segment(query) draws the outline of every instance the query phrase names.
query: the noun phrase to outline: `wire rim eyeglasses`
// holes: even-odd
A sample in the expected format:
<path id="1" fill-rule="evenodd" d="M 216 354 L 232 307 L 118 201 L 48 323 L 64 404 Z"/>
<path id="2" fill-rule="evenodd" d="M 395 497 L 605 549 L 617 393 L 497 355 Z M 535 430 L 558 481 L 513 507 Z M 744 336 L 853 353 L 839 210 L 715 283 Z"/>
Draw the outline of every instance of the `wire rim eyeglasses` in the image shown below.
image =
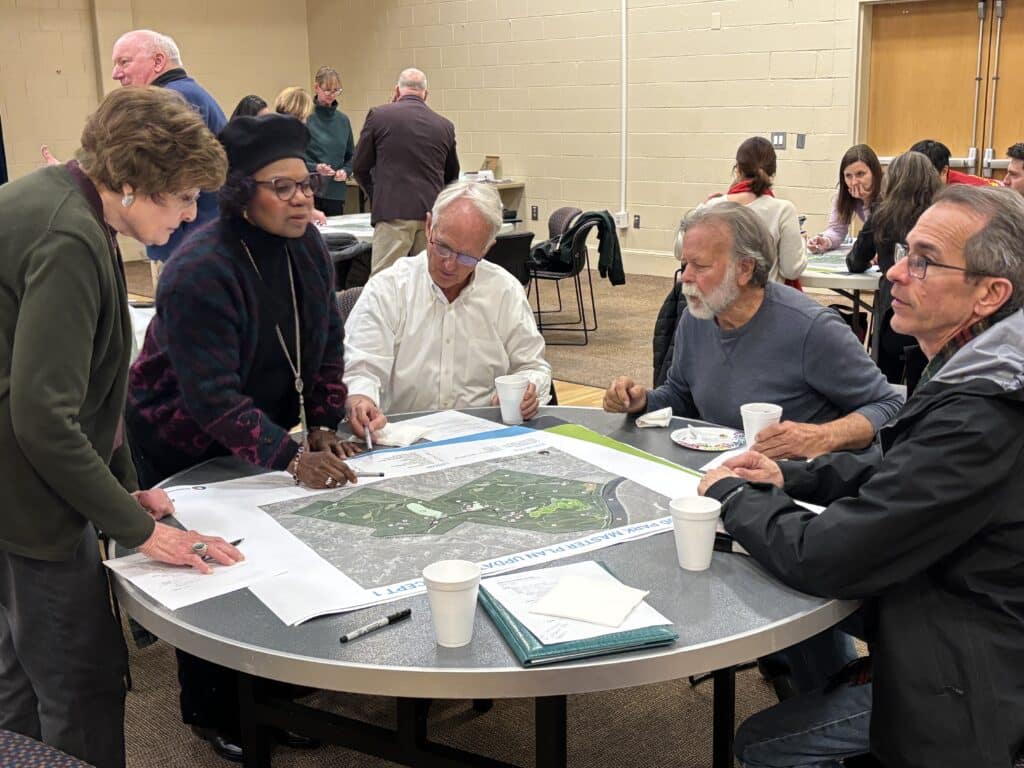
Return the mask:
<path id="1" fill-rule="evenodd" d="M 428 242 L 433 246 L 438 256 L 443 260 L 455 259 L 461 265 L 466 267 L 475 268 L 481 260 L 469 255 L 458 252 L 443 244 L 431 238 Z"/>

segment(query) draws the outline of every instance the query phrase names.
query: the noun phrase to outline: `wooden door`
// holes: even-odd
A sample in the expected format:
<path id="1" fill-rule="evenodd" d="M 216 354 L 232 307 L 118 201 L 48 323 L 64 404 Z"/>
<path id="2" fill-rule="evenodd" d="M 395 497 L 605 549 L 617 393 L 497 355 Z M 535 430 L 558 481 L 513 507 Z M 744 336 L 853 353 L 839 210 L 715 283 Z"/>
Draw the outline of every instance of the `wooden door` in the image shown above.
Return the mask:
<path id="1" fill-rule="evenodd" d="M 904 152 L 916 141 L 929 138 L 946 143 L 954 157 L 965 157 L 972 146 L 978 148 L 979 163 L 983 143 L 982 120 L 975 117 L 975 95 L 980 26 L 976 3 L 963 0 L 927 0 L 923 2 L 904 2 L 872 6 L 867 111 L 867 141 L 880 156 L 893 156 Z M 983 26 L 982 57 L 983 78 L 979 99 L 981 106 L 987 103 L 989 44 L 992 14 L 990 9 Z M 968 170 L 976 173 L 977 165 Z"/>
<path id="2" fill-rule="evenodd" d="M 1003 15 L 998 47 L 993 34 L 991 64 L 988 79 L 988 97 L 986 104 L 984 143 L 979 145 L 991 150 L 991 157 L 995 160 L 994 167 L 998 169 L 993 175 L 997 178 L 1003 177 L 1006 164 L 1006 150 L 1010 145 L 1024 140 L 1024 97 L 1020 85 L 1020 76 L 1024 71 L 1024 0 L 1007 0 L 1003 5 Z M 998 29 L 994 18 L 993 29 Z M 995 58 L 998 49 L 998 66 Z M 998 74 L 998 83 L 993 79 Z M 993 89 L 995 97 L 993 105 Z"/>

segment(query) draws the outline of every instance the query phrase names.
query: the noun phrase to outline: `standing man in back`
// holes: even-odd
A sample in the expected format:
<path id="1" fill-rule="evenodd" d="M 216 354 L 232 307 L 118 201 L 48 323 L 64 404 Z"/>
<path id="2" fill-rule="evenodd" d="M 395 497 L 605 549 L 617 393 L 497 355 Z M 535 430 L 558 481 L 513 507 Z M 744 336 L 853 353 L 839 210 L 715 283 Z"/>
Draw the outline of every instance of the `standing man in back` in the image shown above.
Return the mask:
<path id="1" fill-rule="evenodd" d="M 150 30 L 140 29 L 125 33 L 114 44 L 112 54 L 112 78 L 125 87 L 143 87 L 150 85 L 176 91 L 198 112 L 211 132 L 216 136 L 227 122 L 225 115 L 213 97 L 193 79 L 187 73 L 183 67 L 178 47 L 171 37 Z M 197 213 L 194 221 L 183 223 L 164 245 L 146 247 L 147 256 L 154 261 L 165 262 L 189 232 L 218 217 L 217 192 L 201 192 L 197 204 Z"/>
<path id="2" fill-rule="evenodd" d="M 395 89 L 392 103 L 371 109 L 367 115 L 355 152 L 353 171 L 357 181 L 371 199 L 371 222 L 374 227 L 372 251 L 372 274 L 376 274 L 404 256 L 426 249 L 425 219 L 441 189 L 458 178 L 459 170 L 454 127 L 450 121 L 434 112 L 425 104 L 428 94 L 426 76 L 420 70 L 411 68 L 402 71 Z"/>

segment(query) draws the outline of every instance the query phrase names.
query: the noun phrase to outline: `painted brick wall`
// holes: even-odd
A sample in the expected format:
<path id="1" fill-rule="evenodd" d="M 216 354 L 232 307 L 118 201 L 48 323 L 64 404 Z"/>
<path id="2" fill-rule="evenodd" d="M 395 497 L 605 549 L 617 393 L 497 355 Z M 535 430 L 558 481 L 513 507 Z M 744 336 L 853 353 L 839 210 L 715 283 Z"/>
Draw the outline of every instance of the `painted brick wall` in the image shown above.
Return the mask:
<path id="1" fill-rule="evenodd" d="M 852 78 L 854 73 L 857 0 L 630 0 L 628 22 L 629 63 L 627 212 L 640 215 L 642 228 L 621 233 L 627 270 L 667 273 L 675 268 L 670 253 L 680 215 L 729 182 L 735 148 L 745 137 L 777 130 L 789 132 L 789 149 L 781 152 L 776 191 L 808 215 L 811 231 L 824 225 L 841 154 L 852 141 Z M 619 207 L 620 79 L 620 4 L 614 0 L 456 0 L 425 2 L 410 0 L 308 0 L 310 66 L 329 62 L 340 69 L 346 90 L 341 103 L 358 132 L 368 107 L 388 101 L 400 69 L 416 65 L 428 74 L 431 105 L 455 122 L 463 167 L 478 168 L 485 154 L 501 154 L 504 174 L 527 181 L 527 205 L 539 205 L 541 221 L 530 227 L 541 232 L 549 212 L 564 205 L 615 211 Z M 808 134 L 806 150 L 794 150 L 796 132 Z M 720 29 L 712 29 L 712 13 L 720 14 Z"/>

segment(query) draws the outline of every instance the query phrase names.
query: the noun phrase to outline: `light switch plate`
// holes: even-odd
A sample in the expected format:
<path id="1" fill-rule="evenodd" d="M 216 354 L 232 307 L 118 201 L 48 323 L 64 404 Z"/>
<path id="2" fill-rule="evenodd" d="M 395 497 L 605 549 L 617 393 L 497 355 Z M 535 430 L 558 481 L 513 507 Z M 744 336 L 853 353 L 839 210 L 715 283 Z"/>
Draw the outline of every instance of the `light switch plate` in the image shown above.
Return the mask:
<path id="1" fill-rule="evenodd" d="M 771 134 L 771 142 L 774 149 L 778 150 L 782 150 L 786 149 L 787 136 L 786 132 L 777 132 L 773 131 Z"/>

